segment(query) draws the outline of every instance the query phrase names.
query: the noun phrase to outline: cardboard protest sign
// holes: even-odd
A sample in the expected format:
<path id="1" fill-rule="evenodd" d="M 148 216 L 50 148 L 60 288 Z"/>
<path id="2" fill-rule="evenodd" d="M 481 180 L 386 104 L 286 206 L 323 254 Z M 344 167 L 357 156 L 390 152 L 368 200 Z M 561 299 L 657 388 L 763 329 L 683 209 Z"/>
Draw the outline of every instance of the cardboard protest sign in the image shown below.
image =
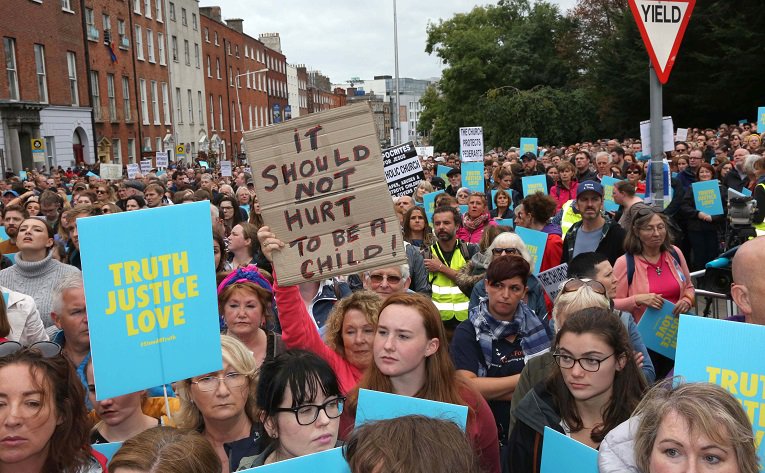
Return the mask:
<path id="1" fill-rule="evenodd" d="M 677 128 L 675 141 L 687 141 L 688 133 L 688 128 Z"/>
<path id="2" fill-rule="evenodd" d="M 765 401 L 765 365 L 762 361 L 762 348 L 765 344 L 765 326 L 681 314 L 680 318 L 675 365 L 675 375 L 681 376 L 688 382 L 708 382 L 716 384 L 727 390 L 740 402 L 752 423 L 759 457 L 765 459 L 765 444 L 763 440 L 765 433 Z"/>
<path id="3" fill-rule="evenodd" d="M 169 164 L 169 159 L 167 151 L 156 151 L 155 154 L 155 163 L 157 168 L 167 168 Z"/>
<path id="4" fill-rule="evenodd" d="M 598 452 L 594 449 L 548 427 L 545 427 L 543 440 L 541 464 L 541 473 L 598 473 Z"/>
<path id="5" fill-rule="evenodd" d="M 758 111 L 757 130 L 758 133 L 765 133 L 765 107 L 758 107 Z"/>
<path id="6" fill-rule="evenodd" d="M 424 172 L 412 141 L 398 146 L 384 150 L 382 154 L 384 171 L 389 190 L 391 196 L 397 197 L 405 195 L 412 195 L 416 187 L 424 178 Z"/>
<path id="7" fill-rule="evenodd" d="M 105 179 L 114 180 L 122 179 L 122 165 L 118 164 L 100 164 L 100 172 L 101 178 Z"/>
<path id="8" fill-rule="evenodd" d="M 145 174 L 150 172 L 153 166 L 152 165 L 152 160 L 142 160 L 140 163 L 140 169 L 141 173 Z"/>
<path id="9" fill-rule="evenodd" d="M 521 137 L 520 142 L 520 150 L 519 152 L 521 156 L 527 152 L 532 152 L 536 156 L 538 156 L 538 138 L 530 137 Z"/>
<path id="10" fill-rule="evenodd" d="M 221 160 L 219 164 L 220 164 L 220 170 L 221 176 L 226 177 L 231 177 L 232 175 L 232 163 L 231 161 Z"/>
<path id="11" fill-rule="evenodd" d="M 692 183 L 692 189 L 696 210 L 706 213 L 711 216 L 722 215 L 723 213 L 722 198 L 719 185 L 719 180 L 714 180 L 704 181 Z"/>
<path id="12" fill-rule="evenodd" d="M 384 176 L 380 150 L 373 118 L 368 104 L 361 103 L 293 119 L 288 122 L 244 133 L 249 163 L 255 171 L 254 182 L 264 222 L 287 246 L 274 254 L 274 265 L 277 270 L 280 284 L 289 285 L 403 263 L 406 259 L 399 223 Z"/>
<path id="13" fill-rule="evenodd" d="M 675 305 L 665 299 L 661 309 L 655 309 L 651 307 L 647 308 L 640 320 L 637 327 L 643 341 L 646 347 L 671 359 L 675 359 L 675 355 L 677 344 L 677 339 L 679 318 L 671 313 L 674 309 Z"/>
<path id="14" fill-rule="evenodd" d="M 77 219 L 93 362 L 96 385 L 96 397 L 100 400 L 138 391 L 221 369 L 222 365 L 212 239 L 210 208 L 208 201 Z"/>
<path id="15" fill-rule="evenodd" d="M 276 473 L 311 472 L 332 473 L 350 473 L 350 468 L 343 455 L 343 447 L 338 447 L 331 449 L 316 453 L 301 456 L 249 469 L 241 470 L 241 472 Z"/>
<path id="16" fill-rule="evenodd" d="M 139 164 L 135 163 L 129 163 L 131 164 L 127 164 L 127 174 L 129 179 L 134 179 L 136 175 L 140 172 Z"/>
<path id="17" fill-rule="evenodd" d="M 552 301 L 554 301 L 561 289 L 561 284 L 568 279 L 568 267 L 567 263 L 563 263 L 563 264 L 556 266 L 538 274 L 537 278 Z"/>
<path id="18" fill-rule="evenodd" d="M 463 162 L 483 162 L 484 152 L 483 134 L 482 127 L 462 127 L 459 129 L 460 141 L 460 160 Z"/>
<path id="19" fill-rule="evenodd" d="M 461 182 L 463 187 L 467 187 L 472 192 L 484 192 L 484 166 L 483 162 L 469 162 L 461 164 Z"/>
<path id="20" fill-rule="evenodd" d="M 547 175 L 536 175 L 534 176 L 526 176 L 522 177 L 522 188 L 524 197 L 528 196 L 537 192 L 541 192 L 546 195 L 548 194 L 547 181 Z"/>
<path id="21" fill-rule="evenodd" d="M 619 205 L 614 200 L 613 194 L 615 182 L 616 184 L 620 180 L 609 176 L 603 176 L 601 179 L 601 183 L 603 187 L 604 197 L 604 207 L 606 211 L 610 212 L 614 212 L 618 211 Z"/>
<path id="22" fill-rule="evenodd" d="M 418 156 L 428 157 L 432 157 L 434 154 L 434 147 L 432 146 L 427 146 L 423 147 L 415 147 Z"/>
<path id="23" fill-rule="evenodd" d="M 674 127 L 672 117 L 665 116 L 662 121 L 663 152 L 674 151 Z M 652 155 L 650 133 L 650 120 L 640 121 L 640 130 L 642 150 L 642 155 L 650 158 Z"/>
<path id="24" fill-rule="evenodd" d="M 418 415 L 452 421 L 464 431 L 466 427 L 468 410 L 467 406 L 446 403 L 376 391 L 364 389 L 359 390 L 355 425 L 358 426 L 370 421 L 390 419 L 407 415 Z"/>
<path id="25" fill-rule="evenodd" d="M 521 238 L 524 242 L 532 258 L 531 268 L 534 275 L 539 273 L 547 241 L 547 233 L 522 227 L 516 227 L 515 231 Z"/>

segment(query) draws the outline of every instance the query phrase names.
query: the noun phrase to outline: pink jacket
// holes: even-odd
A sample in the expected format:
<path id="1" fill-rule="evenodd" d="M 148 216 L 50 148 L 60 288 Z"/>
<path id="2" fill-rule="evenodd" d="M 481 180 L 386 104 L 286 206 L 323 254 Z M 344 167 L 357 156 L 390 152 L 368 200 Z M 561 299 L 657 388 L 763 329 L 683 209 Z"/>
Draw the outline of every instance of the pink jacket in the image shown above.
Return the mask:
<path id="1" fill-rule="evenodd" d="M 474 230 L 470 230 L 463 226 L 462 226 L 457 230 L 456 237 L 461 240 L 469 243 L 473 243 L 478 244 L 481 240 L 484 229 L 488 226 L 496 226 L 497 224 L 493 219 L 489 219 L 484 225 L 482 225 Z"/>
<path id="2" fill-rule="evenodd" d="M 649 293 L 648 277 L 644 265 L 635 263 L 635 270 L 633 275 L 632 284 L 628 286 L 626 254 L 616 260 L 614 267 L 614 275 L 617 279 L 618 283 L 614 305 L 616 309 L 630 311 L 638 323 L 647 306 L 636 304 L 635 295 Z M 664 259 L 681 288 L 681 298 L 687 299 L 690 304 L 694 304 L 695 291 L 684 256 L 680 249 L 673 246 L 680 260 L 680 265 L 668 251 L 664 251 L 661 256 Z"/>
<path id="3" fill-rule="evenodd" d="M 327 346 L 322 339 L 315 324 L 305 306 L 297 286 L 279 286 L 275 277 L 274 292 L 282 330 L 282 339 L 288 349 L 302 349 L 313 352 L 327 361 L 337 376 L 341 392 L 345 394 L 356 386 L 362 374 L 361 370 L 354 366 L 342 356 Z"/>

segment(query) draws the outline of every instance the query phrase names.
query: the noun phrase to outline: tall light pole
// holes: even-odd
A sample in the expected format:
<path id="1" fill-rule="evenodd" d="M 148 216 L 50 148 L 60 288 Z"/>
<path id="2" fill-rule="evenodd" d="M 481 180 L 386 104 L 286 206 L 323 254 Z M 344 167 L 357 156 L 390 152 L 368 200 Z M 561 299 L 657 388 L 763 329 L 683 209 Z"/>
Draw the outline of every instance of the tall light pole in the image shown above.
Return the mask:
<path id="1" fill-rule="evenodd" d="M 235 84 L 236 96 L 240 122 L 240 132 L 244 132 L 243 126 L 242 107 L 240 102 L 238 89 L 240 88 L 239 78 L 243 76 L 248 76 L 251 74 L 256 74 L 270 71 L 267 67 L 259 70 L 253 71 L 249 71 L 235 76 Z"/>
<path id="2" fill-rule="evenodd" d="M 393 0 L 394 31 L 394 46 L 395 68 L 395 111 L 394 134 L 394 146 L 400 144 L 401 139 L 400 134 L 400 109 L 399 80 L 398 48 L 397 27 L 397 9 L 396 0 Z"/>

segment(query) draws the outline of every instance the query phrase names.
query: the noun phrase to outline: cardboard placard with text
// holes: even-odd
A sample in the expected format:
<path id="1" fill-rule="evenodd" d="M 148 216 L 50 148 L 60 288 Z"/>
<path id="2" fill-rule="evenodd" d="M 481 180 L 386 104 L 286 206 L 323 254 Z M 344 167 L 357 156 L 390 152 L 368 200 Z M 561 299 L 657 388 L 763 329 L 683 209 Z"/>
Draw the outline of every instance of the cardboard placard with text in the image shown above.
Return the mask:
<path id="1" fill-rule="evenodd" d="M 406 261 L 399 222 L 395 213 L 383 170 L 383 163 L 374 121 L 368 104 L 360 103 L 289 120 L 285 123 L 245 133 L 245 143 L 264 222 L 285 244 L 285 249 L 274 254 L 274 263 L 281 285 L 293 285 L 307 281 L 324 279 L 333 276 L 360 272 L 367 269 L 397 265 Z"/>
<path id="2" fill-rule="evenodd" d="M 100 166 L 100 175 L 102 179 L 106 179 L 115 180 L 122 179 L 123 175 L 122 170 L 122 165 L 118 164 L 108 164 L 102 163 Z"/>

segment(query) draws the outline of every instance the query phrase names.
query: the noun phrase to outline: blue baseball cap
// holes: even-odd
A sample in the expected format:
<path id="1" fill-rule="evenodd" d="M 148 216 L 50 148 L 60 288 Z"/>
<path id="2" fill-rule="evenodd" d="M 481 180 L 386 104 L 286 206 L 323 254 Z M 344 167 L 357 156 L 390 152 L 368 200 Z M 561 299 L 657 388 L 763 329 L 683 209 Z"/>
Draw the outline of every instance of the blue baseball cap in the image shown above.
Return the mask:
<path id="1" fill-rule="evenodd" d="M 589 180 L 582 182 L 578 184 L 577 191 L 577 197 L 585 192 L 594 192 L 603 197 L 603 188 L 601 184 L 595 181 Z"/>

